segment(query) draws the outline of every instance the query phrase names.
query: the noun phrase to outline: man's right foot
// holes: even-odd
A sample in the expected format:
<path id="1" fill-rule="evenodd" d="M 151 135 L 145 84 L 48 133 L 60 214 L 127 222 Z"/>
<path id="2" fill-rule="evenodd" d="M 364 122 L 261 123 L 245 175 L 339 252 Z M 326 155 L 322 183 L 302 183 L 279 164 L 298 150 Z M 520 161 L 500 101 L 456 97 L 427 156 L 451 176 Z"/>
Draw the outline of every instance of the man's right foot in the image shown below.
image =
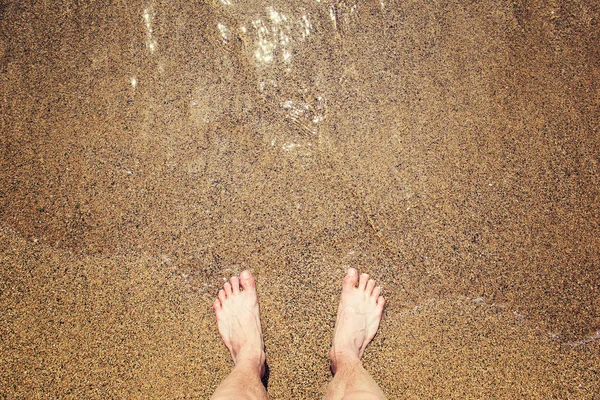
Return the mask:
<path id="1" fill-rule="evenodd" d="M 243 271 L 239 277 L 235 276 L 230 279 L 218 293 L 218 297 L 213 304 L 216 314 L 218 329 L 224 343 L 229 350 L 236 365 L 243 363 L 257 368 L 259 375 L 263 376 L 265 372 L 265 354 L 259 312 L 259 307 L 255 280 L 249 271 Z"/>
<path id="2" fill-rule="evenodd" d="M 335 375 L 340 363 L 358 363 L 366 347 L 374 337 L 378 329 L 385 301 L 381 293 L 380 287 L 375 287 L 375 281 L 369 278 L 369 274 L 362 274 L 358 277 L 356 269 L 349 267 L 343 281 L 343 285 L 330 355 L 331 361 L 331 369 Z"/>

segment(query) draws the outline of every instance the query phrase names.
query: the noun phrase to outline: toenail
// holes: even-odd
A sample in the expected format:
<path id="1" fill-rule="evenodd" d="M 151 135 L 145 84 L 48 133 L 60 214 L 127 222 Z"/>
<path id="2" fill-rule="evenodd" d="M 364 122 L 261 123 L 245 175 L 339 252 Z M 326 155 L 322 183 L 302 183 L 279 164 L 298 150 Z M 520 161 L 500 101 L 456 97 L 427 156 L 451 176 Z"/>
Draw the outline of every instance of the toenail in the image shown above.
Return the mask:
<path id="1" fill-rule="evenodd" d="M 353 268 L 348 268 L 347 270 L 347 274 L 351 276 L 357 275 L 356 274 L 356 270 Z"/>
<path id="2" fill-rule="evenodd" d="M 250 277 L 248 276 L 250 276 L 248 271 L 243 271 L 240 275 L 240 277 L 246 279 Z"/>

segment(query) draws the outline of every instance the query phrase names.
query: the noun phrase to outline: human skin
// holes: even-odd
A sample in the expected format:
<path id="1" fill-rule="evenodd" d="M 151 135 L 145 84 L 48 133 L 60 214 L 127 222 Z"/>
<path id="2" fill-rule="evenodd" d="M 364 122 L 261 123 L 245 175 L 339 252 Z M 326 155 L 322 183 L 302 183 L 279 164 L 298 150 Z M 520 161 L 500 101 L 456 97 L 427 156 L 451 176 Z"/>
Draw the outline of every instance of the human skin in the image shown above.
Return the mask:
<path id="1" fill-rule="evenodd" d="M 342 399 L 347 400 L 357 399 L 366 400 L 385 399 L 384 394 L 368 372 L 364 369 L 360 360 L 366 347 L 375 335 L 378 329 L 385 301 L 381 294 L 381 290 L 367 274 L 358 275 L 354 268 L 348 268 L 342 283 L 342 289 L 330 355 L 332 371 L 335 375 L 326 390 L 325 399 L 330 400 Z M 243 271 L 239 277 L 235 276 L 225 283 L 213 305 L 217 319 L 218 330 L 234 361 L 234 368 L 213 394 L 212 400 L 261 400 L 269 398 L 261 380 L 265 372 L 265 356 L 255 279 L 249 271 Z"/>

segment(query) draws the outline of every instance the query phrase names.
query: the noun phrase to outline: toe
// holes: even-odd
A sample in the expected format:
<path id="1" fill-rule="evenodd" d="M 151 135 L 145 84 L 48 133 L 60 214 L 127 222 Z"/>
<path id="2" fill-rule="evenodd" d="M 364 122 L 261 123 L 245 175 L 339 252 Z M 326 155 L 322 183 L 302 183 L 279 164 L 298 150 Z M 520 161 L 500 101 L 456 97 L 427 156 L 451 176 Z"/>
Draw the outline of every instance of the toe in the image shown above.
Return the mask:
<path id="1" fill-rule="evenodd" d="M 240 281 L 238 277 L 236 276 L 232 276 L 230 279 L 230 283 L 232 288 L 232 292 L 234 293 L 238 293 L 239 291 L 239 287 Z"/>
<path id="2" fill-rule="evenodd" d="M 213 307 L 215 311 L 215 312 L 219 313 L 222 308 L 222 305 L 220 300 L 217 297 L 213 303 Z"/>
<path id="3" fill-rule="evenodd" d="M 220 289 L 218 293 L 218 298 L 222 305 L 225 302 L 226 298 L 226 294 L 224 290 L 222 289 Z"/>
<path id="4" fill-rule="evenodd" d="M 378 298 L 381 293 L 381 286 L 378 286 L 373 289 L 372 296 L 375 300 L 378 299 Z"/>
<path id="5" fill-rule="evenodd" d="M 383 296 L 380 296 L 377 300 L 377 307 L 380 312 L 382 311 L 385 304 L 385 300 Z"/>
<path id="6" fill-rule="evenodd" d="M 229 282 L 225 282 L 224 287 L 223 286 L 226 295 L 227 295 L 228 298 L 232 293 L 232 288 L 230 283 Z"/>
<path id="7" fill-rule="evenodd" d="M 375 286 L 375 282 L 373 279 L 369 279 L 367 283 L 366 290 L 366 294 L 370 296 L 372 293 Z"/>
<path id="8" fill-rule="evenodd" d="M 240 274 L 240 279 L 241 287 L 245 290 L 251 290 L 255 288 L 255 280 L 250 271 L 246 270 Z"/>
<path id="9" fill-rule="evenodd" d="M 359 289 L 365 290 L 367 283 L 369 279 L 369 275 L 365 273 L 364 273 L 360 275 L 359 282 Z"/>
<path id="10" fill-rule="evenodd" d="M 357 270 L 351 267 L 347 269 L 346 274 L 346 275 L 343 280 L 343 284 L 344 288 L 353 288 L 356 286 L 357 280 Z"/>

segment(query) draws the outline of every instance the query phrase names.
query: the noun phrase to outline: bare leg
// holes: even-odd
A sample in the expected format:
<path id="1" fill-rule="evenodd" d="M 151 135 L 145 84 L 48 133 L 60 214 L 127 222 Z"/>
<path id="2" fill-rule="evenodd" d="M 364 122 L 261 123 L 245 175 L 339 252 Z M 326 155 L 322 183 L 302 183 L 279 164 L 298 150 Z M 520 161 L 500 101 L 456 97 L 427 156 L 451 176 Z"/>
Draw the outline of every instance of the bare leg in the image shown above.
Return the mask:
<path id="1" fill-rule="evenodd" d="M 243 271 L 239 278 L 235 276 L 225 283 L 213 305 L 216 313 L 218 328 L 223 341 L 231 354 L 235 365 L 233 370 L 230 374 L 220 385 L 210 399 L 214 400 L 236 399 L 243 400 L 260 400 L 267 399 L 267 392 L 260 379 L 265 374 L 265 355 L 259 313 L 259 307 L 254 278 L 249 271 Z"/>
<path id="2" fill-rule="evenodd" d="M 349 268 L 344 279 L 330 356 L 331 360 L 331 367 L 334 377 L 328 386 L 325 399 L 330 400 L 336 399 L 353 400 L 384 400 L 385 396 L 377 384 L 370 375 L 363 367 L 360 359 L 366 347 L 374 337 L 378 329 L 385 301 L 380 294 L 380 288 L 375 286 L 375 281 L 369 278 L 368 274 L 361 274 L 359 279 L 355 268 Z"/>

